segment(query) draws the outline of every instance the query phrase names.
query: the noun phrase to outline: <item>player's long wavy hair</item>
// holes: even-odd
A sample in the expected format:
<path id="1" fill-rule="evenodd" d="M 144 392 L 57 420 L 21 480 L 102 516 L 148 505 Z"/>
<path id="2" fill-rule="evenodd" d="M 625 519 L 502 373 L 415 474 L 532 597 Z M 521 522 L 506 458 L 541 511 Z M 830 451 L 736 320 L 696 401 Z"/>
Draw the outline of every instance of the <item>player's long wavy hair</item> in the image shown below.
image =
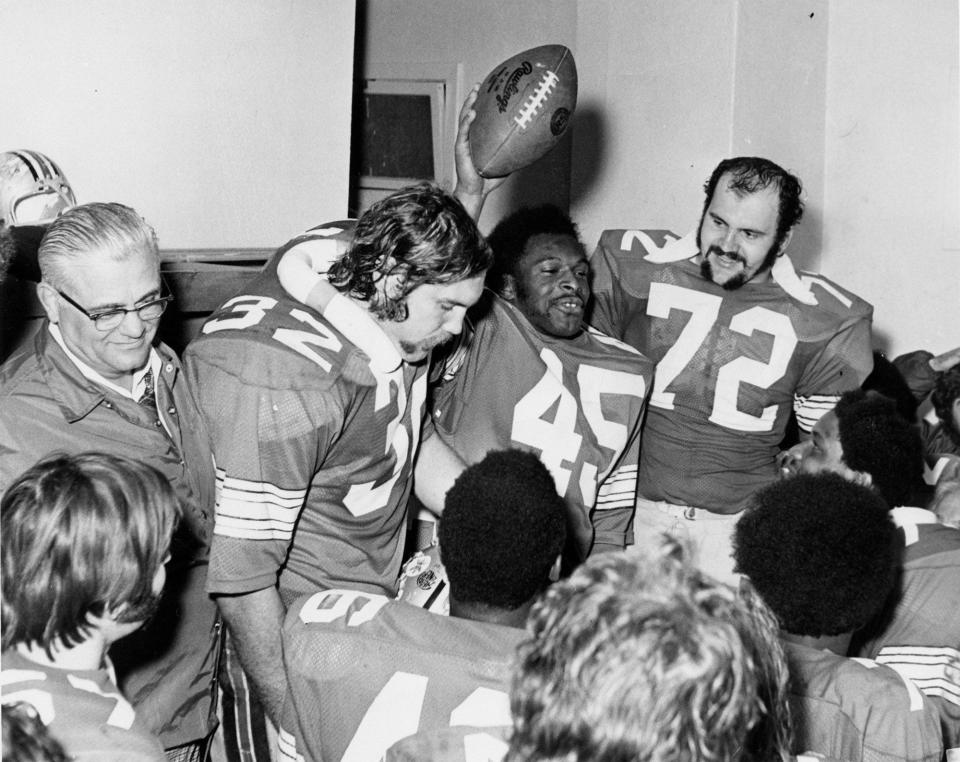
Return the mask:
<path id="1" fill-rule="evenodd" d="M 789 760 L 791 725 L 787 696 L 787 671 L 774 617 L 757 598 L 744 599 L 728 587 L 689 567 L 676 543 L 669 541 L 649 554 L 610 554 L 591 558 L 568 579 L 554 584 L 530 615 L 528 640 L 521 644 L 511 698 L 514 727 L 506 760 L 582 762 L 599 759 L 615 762 L 726 762 L 730 760 Z"/>
<path id="2" fill-rule="evenodd" d="M 401 190 L 374 204 L 358 221 L 351 247 L 331 268 L 329 275 L 331 283 L 340 290 L 370 304 L 371 311 L 380 319 L 402 321 L 407 317 L 406 295 L 422 284 L 441 284 L 455 282 L 484 274 L 493 261 L 492 252 L 472 219 L 456 198 L 435 184 L 422 183 Z M 389 275 L 401 275 L 400 293 L 387 294 L 377 285 Z"/>
<path id="3" fill-rule="evenodd" d="M 101 616 L 108 613 L 123 622 L 144 621 L 159 601 L 153 589 L 154 577 L 165 560 L 180 513 L 180 503 L 166 478 L 151 466 L 120 456 L 102 453 L 83 453 L 75 455 L 54 454 L 38 462 L 11 485 L 0 502 L 0 543 L 2 547 L 2 647 L 6 649 L 17 643 L 41 645 L 52 660 L 54 647 L 77 645 L 89 635 L 88 615 Z"/>
<path id="4" fill-rule="evenodd" d="M 704 185 L 705 197 L 703 215 L 707 212 L 720 179 L 725 174 L 730 173 L 729 188 L 742 194 L 751 194 L 773 187 L 777 189 L 779 196 L 778 218 L 776 236 L 772 251 L 777 252 L 789 232 L 801 219 L 804 207 L 801 199 L 802 185 L 797 177 L 770 160 L 759 157 L 734 157 L 720 162 Z"/>

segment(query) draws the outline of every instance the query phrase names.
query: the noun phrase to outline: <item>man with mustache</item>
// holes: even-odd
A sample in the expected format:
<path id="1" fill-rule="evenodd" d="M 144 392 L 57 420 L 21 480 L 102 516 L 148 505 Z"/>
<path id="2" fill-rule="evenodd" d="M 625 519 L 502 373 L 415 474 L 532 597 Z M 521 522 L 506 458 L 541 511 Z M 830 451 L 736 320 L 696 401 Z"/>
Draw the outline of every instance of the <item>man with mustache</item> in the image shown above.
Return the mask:
<path id="1" fill-rule="evenodd" d="M 666 231 L 606 230 L 591 260 L 594 276 L 594 308 L 588 320 L 599 329 L 626 341 L 658 363 L 643 436 L 635 526 L 637 532 L 674 532 L 687 537 L 694 545 L 696 564 L 722 579 L 736 583 L 730 551 L 731 534 L 753 491 L 778 478 L 776 458 L 792 408 L 804 433 L 847 391 L 858 387 L 872 370 L 870 338 L 871 306 L 822 276 L 797 272 L 785 254 L 793 229 L 802 216 L 801 185 L 795 176 L 765 158 L 739 157 L 720 162 L 705 185 L 706 199 L 697 233 L 679 239 Z"/>
<path id="2" fill-rule="evenodd" d="M 418 492 L 428 505 L 445 492 L 446 483 L 430 496 L 424 491 L 452 465 L 456 474 L 463 467 L 435 436 L 420 444 L 430 349 L 461 332 L 465 312 L 480 296 L 491 255 L 471 216 L 451 194 L 426 182 L 395 193 L 371 207 L 358 221 L 319 226 L 285 245 L 243 293 L 227 301 L 211 317 L 185 352 L 185 364 L 210 431 L 217 472 L 217 501 L 208 584 L 228 626 L 227 670 L 233 675 L 237 657 L 273 724 L 278 723 L 286 689 L 280 634 L 286 609 L 298 596 L 321 589 L 344 588 L 372 594 L 393 594 L 407 528 L 406 509 L 418 446 L 429 469 L 418 477 Z M 278 263 L 287 251 L 305 253 L 332 248 L 341 254 L 328 273 L 339 299 L 323 314 L 308 309 L 283 291 L 277 276 Z"/>
<path id="3" fill-rule="evenodd" d="M 557 206 L 523 208 L 502 220 L 487 238 L 495 254 L 483 296 L 468 314 L 463 335 L 435 358 L 430 408 L 437 434 L 465 464 L 479 463 L 490 450 L 518 448 L 536 453 L 552 475 L 568 509 L 568 542 L 563 555 L 568 570 L 595 551 L 623 549 L 628 543 L 635 502 L 640 423 L 652 374 L 652 363 L 636 350 L 584 325 L 584 311 L 590 298 L 589 267 L 576 225 Z M 309 258 L 303 256 L 293 271 L 294 258 L 288 253 L 279 279 L 291 291 L 315 277 L 308 270 Z M 319 280 L 310 295 L 300 296 L 308 305 L 322 310 L 333 289 Z M 327 267 L 319 253 L 312 265 L 321 271 Z M 461 159 L 461 175 L 472 168 Z"/>

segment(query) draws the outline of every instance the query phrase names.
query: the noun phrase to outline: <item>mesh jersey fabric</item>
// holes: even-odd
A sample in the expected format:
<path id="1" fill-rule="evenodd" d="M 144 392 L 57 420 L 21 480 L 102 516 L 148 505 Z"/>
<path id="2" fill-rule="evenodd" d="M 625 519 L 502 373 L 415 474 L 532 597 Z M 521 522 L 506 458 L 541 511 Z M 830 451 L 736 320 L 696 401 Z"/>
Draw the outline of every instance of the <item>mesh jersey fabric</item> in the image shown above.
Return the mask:
<path id="1" fill-rule="evenodd" d="M 623 548 L 627 542 L 635 499 L 640 425 L 652 377 L 652 362 L 625 344 L 591 329 L 569 339 L 547 336 L 537 331 L 517 308 L 488 290 L 471 314 L 471 326 L 459 348 L 448 359 L 430 402 L 436 432 L 467 464 L 478 462 L 490 451 L 515 447 L 536 453 L 552 473 L 559 493 L 565 497 L 570 513 L 570 522 L 583 556 L 590 550 L 595 529 L 597 542 Z"/>
<path id="2" fill-rule="evenodd" d="M 2 703 L 24 702 L 33 706 L 52 737 L 60 743 L 70 759 L 88 762 L 163 762 L 165 758 L 160 742 L 147 730 L 128 701 L 121 695 L 108 669 L 90 670 L 61 669 L 32 662 L 11 649 L 2 654 L 3 669 L 0 673 L 3 689 Z"/>
<path id="3" fill-rule="evenodd" d="M 396 743 L 387 750 L 384 762 L 501 762 L 508 748 L 508 740 L 511 728 L 483 728 L 467 726 L 455 726 L 419 733 L 401 740 Z"/>
<path id="4" fill-rule="evenodd" d="M 898 520 L 900 534 L 904 540 L 902 574 L 896 592 L 875 622 L 855 645 L 856 655 L 874 659 L 893 668 L 913 681 L 938 709 L 947 748 L 960 747 L 960 685 L 948 675 L 950 666 L 960 663 L 960 530 L 933 522 L 913 523 Z M 902 516 L 922 509 L 898 508 L 892 513 Z"/>
<path id="5" fill-rule="evenodd" d="M 643 497 L 727 513 L 743 510 L 752 492 L 777 478 L 776 457 L 791 410 L 803 399 L 802 413 L 816 416 L 833 406 L 838 395 L 860 386 L 872 368 L 870 337 L 872 306 L 819 275 L 801 274 L 800 280 L 808 286 L 817 304 L 806 303 L 790 295 L 776 281 L 750 282 L 730 292 L 703 278 L 698 264 L 690 259 L 667 262 L 658 261 L 656 245 L 673 239 L 667 231 L 605 231 L 590 259 L 595 284 L 590 324 L 634 347 L 658 363 L 645 426 L 638 488 Z"/>
<path id="6" fill-rule="evenodd" d="M 246 292 L 226 302 L 207 322 L 185 353 L 185 363 L 210 432 L 217 469 L 217 503 L 208 584 L 210 592 L 233 594 L 255 591 L 279 582 L 281 595 L 287 602 L 318 587 L 348 586 L 373 592 L 391 590 L 400 568 L 413 455 L 418 445 L 426 395 L 426 363 L 383 369 L 358 347 L 348 342 L 330 322 L 285 294 L 274 274 L 278 257 L 301 237 L 279 251 Z"/>
<path id="7" fill-rule="evenodd" d="M 853 659 L 787 642 L 784 646 L 791 678 L 790 701 L 795 727 L 795 752 L 814 752 L 850 762 L 938 762 L 943 752 L 937 710 L 911 682 L 890 668 L 865 659 Z"/>
<path id="8" fill-rule="evenodd" d="M 524 630 L 440 615 L 387 597 L 344 590 L 329 590 L 300 598 L 288 612 L 284 628 L 284 656 L 289 679 L 281 726 L 296 746 L 289 758 L 352 760 L 379 760 L 390 745 L 408 735 L 454 725 L 502 727 L 510 724 L 508 694 L 513 654 Z"/>

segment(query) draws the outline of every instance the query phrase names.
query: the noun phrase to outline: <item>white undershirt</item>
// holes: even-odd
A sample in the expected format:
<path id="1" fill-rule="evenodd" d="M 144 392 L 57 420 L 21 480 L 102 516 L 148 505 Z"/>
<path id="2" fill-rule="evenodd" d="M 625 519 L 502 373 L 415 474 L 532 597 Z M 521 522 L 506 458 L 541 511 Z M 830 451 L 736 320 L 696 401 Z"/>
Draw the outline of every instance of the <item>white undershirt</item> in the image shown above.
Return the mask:
<path id="1" fill-rule="evenodd" d="M 145 377 L 148 371 L 153 370 L 154 393 L 156 393 L 157 380 L 161 371 L 162 361 L 155 349 L 151 346 L 148 360 L 143 368 L 134 372 L 132 376 L 132 389 L 127 389 L 107 379 L 76 356 L 66 345 L 58 325 L 49 323 L 49 332 L 83 376 L 97 384 L 105 387 L 128 399 L 138 402 L 145 392 Z"/>

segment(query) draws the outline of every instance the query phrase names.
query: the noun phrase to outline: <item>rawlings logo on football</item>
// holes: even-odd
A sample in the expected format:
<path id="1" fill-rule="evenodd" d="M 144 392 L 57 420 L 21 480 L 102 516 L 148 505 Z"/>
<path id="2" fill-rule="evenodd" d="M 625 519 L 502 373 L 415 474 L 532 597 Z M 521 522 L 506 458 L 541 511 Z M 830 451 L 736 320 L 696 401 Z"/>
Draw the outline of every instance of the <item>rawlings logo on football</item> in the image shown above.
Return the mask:
<path id="1" fill-rule="evenodd" d="M 514 120 L 521 129 L 525 129 L 534 118 L 559 80 L 556 74 L 547 70 L 534 93 L 528 99 Z"/>
<path id="2" fill-rule="evenodd" d="M 503 177 L 543 156 L 567 131 L 576 106 L 577 73 L 571 52 L 564 45 L 543 45 L 521 52 L 502 62 L 485 78 L 474 103 L 475 117 L 469 132 L 470 152 L 477 171 L 482 177 Z"/>
<path id="3" fill-rule="evenodd" d="M 504 113 L 508 108 L 511 97 L 517 93 L 519 89 L 519 82 L 523 77 L 528 75 L 532 72 L 533 68 L 529 61 L 524 61 L 522 65 L 515 69 L 506 82 L 501 93 L 495 97 L 496 99 L 500 113 Z"/>
<path id="4" fill-rule="evenodd" d="M 559 108 L 553 114 L 550 121 L 550 130 L 552 135 L 559 137 L 565 130 L 570 118 L 570 111 L 565 108 Z"/>

